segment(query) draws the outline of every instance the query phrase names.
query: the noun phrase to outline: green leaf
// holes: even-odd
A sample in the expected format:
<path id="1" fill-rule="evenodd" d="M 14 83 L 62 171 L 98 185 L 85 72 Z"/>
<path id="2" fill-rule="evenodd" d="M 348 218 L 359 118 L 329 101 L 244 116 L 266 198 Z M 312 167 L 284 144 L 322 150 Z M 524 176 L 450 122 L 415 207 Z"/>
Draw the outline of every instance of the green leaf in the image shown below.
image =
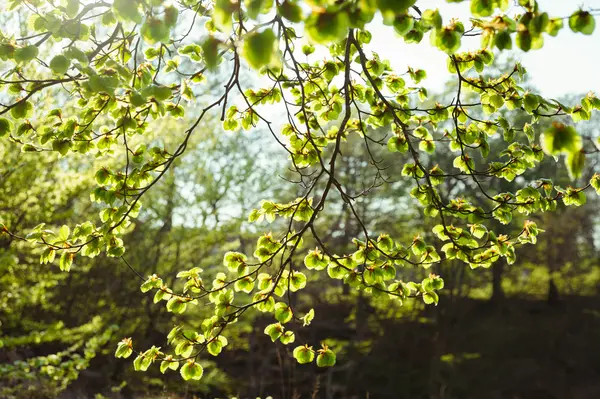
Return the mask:
<path id="1" fill-rule="evenodd" d="M 63 156 L 64 156 L 68 153 L 71 148 L 72 144 L 70 140 L 54 140 L 52 143 L 52 149 L 57 152 L 58 152 Z"/>
<path id="2" fill-rule="evenodd" d="M 558 32 L 563 28 L 563 22 L 561 18 L 552 18 L 551 20 L 550 18 L 548 25 L 547 25 L 545 30 L 549 35 L 554 37 L 557 36 Z"/>
<path id="3" fill-rule="evenodd" d="M 209 342 L 207 346 L 207 350 L 211 355 L 216 356 L 222 351 L 223 346 L 222 342 L 218 339 L 215 339 L 210 342 Z"/>
<path id="4" fill-rule="evenodd" d="M 243 46 L 243 53 L 250 66 L 255 69 L 259 69 L 270 64 L 276 49 L 276 36 L 272 29 L 266 29 L 259 33 L 255 32 L 248 34 L 245 38 Z"/>
<path id="5" fill-rule="evenodd" d="M 234 289 L 238 292 L 242 291 L 246 293 L 251 293 L 254 288 L 255 283 L 253 279 L 249 276 L 244 278 L 237 281 L 234 285 Z"/>
<path id="6" fill-rule="evenodd" d="M 115 353 L 115 357 L 120 358 L 128 358 L 132 353 L 133 352 L 131 339 L 130 338 L 126 338 L 118 343 L 117 348 Z"/>
<path id="7" fill-rule="evenodd" d="M 458 32 L 450 28 L 444 28 L 433 32 L 432 30 L 431 37 L 432 44 L 436 46 L 446 53 L 451 54 L 455 53 L 459 49 L 461 42 L 461 34 Z"/>
<path id="8" fill-rule="evenodd" d="M 585 153 L 581 151 L 574 151 L 567 154 L 565 161 L 569 175 L 571 179 L 576 179 L 580 177 L 582 173 L 585 163 Z"/>
<path id="9" fill-rule="evenodd" d="M 526 123 L 523 127 L 523 132 L 526 135 L 528 140 L 529 140 L 529 143 L 533 143 L 535 140 L 535 131 L 532 126 L 528 123 Z"/>
<path id="10" fill-rule="evenodd" d="M 114 0 L 112 7 L 113 7 L 113 11 L 116 17 L 124 21 L 130 21 L 134 22 L 138 24 L 142 23 L 142 15 L 139 9 L 140 3 L 138 0 Z"/>
<path id="11" fill-rule="evenodd" d="M 329 262 L 329 258 L 325 255 L 321 254 L 321 252 L 317 249 L 310 252 L 304 259 L 304 263 L 308 270 L 313 270 L 311 269 L 318 270 L 324 270 L 328 266 Z"/>
<path id="12" fill-rule="evenodd" d="M 303 325 L 303 326 L 307 326 L 311 324 L 311 323 L 314 318 L 314 309 L 310 309 L 310 310 L 306 315 L 302 317 Z M 600 177 L 599 180 L 599 186 L 600 184 Z"/>
<path id="13" fill-rule="evenodd" d="M 596 173 L 590 180 L 590 182 L 591 186 L 595 189 L 597 194 L 600 194 L 600 174 Z"/>
<path id="14" fill-rule="evenodd" d="M 295 23 L 299 23 L 303 20 L 303 16 L 302 9 L 298 3 L 294 1 L 288 0 L 284 0 L 277 8 L 279 14 L 283 17 L 291 22 Z"/>
<path id="15" fill-rule="evenodd" d="M 79 0 L 67 0 L 66 11 L 67 15 L 71 18 L 74 18 L 77 14 L 79 10 Z"/>
<path id="16" fill-rule="evenodd" d="M 317 357 L 317 362 L 316 362 L 318 367 L 331 367 L 335 365 L 336 361 L 336 356 L 334 352 L 329 349 L 322 349 L 324 350 L 319 350 L 319 354 Z"/>
<path id="17" fill-rule="evenodd" d="M 216 38 L 210 35 L 202 44 L 202 54 L 208 69 L 214 70 L 217 66 L 221 57 L 219 55 L 219 46 L 221 42 Z"/>
<path id="18" fill-rule="evenodd" d="M 161 362 L 160 367 L 160 371 L 163 375 L 168 369 L 174 370 L 177 370 L 179 363 L 176 361 L 169 361 L 165 360 Z"/>
<path id="19" fill-rule="evenodd" d="M 301 272 L 293 271 L 291 276 L 289 277 L 290 289 L 293 292 L 303 289 L 306 285 L 307 280 L 306 276 L 302 273 Z"/>
<path id="20" fill-rule="evenodd" d="M 162 289 L 158 289 L 155 293 L 154 297 L 153 298 L 153 303 L 157 303 L 161 301 L 166 299 L 167 301 L 170 297 L 170 294 L 165 290 Z"/>
<path id="21" fill-rule="evenodd" d="M 153 18 L 151 17 L 146 19 L 140 30 L 141 35 L 146 42 L 150 44 L 161 43 L 168 43 L 170 38 L 170 28 L 168 24 L 157 18 Z"/>
<path id="22" fill-rule="evenodd" d="M 18 48 L 14 51 L 14 59 L 19 63 L 26 63 L 31 61 L 35 59 L 39 54 L 39 50 L 37 46 L 33 45 L 29 45 L 24 47 Z"/>
<path id="23" fill-rule="evenodd" d="M 523 106 L 527 112 L 531 114 L 531 113 L 537 109 L 540 103 L 539 101 L 539 97 L 536 95 L 532 93 L 527 92 L 523 97 Z"/>
<path id="24" fill-rule="evenodd" d="M 516 39 L 516 43 L 519 48 L 525 52 L 527 52 L 532 48 L 533 40 L 531 33 L 527 30 L 522 30 L 517 32 Z"/>
<path id="25" fill-rule="evenodd" d="M 175 353 L 180 356 L 184 357 L 188 357 L 192 355 L 194 348 L 193 344 L 189 340 L 185 340 L 180 342 L 179 342 L 175 348 Z"/>
<path id="26" fill-rule="evenodd" d="M 59 230 L 57 237 L 58 240 L 61 241 L 66 241 L 69 237 L 70 233 L 70 229 L 68 225 L 63 225 Z"/>
<path id="27" fill-rule="evenodd" d="M 489 101 L 495 108 L 500 109 L 504 104 L 504 100 L 502 96 L 498 94 L 494 94 L 489 97 Z"/>
<path id="28" fill-rule="evenodd" d="M 582 33 L 586 35 L 590 35 L 594 32 L 595 28 L 595 20 L 593 15 L 586 11 L 581 10 L 572 14 L 569 18 L 569 26 L 573 32 L 577 32 Z"/>
<path id="29" fill-rule="evenodd" d="M 424 152 L 426 152 L 430 154 L 433 154 L 435 151 L 435 143 L 431 140 L 424 140 L 419 143 L 419 149 Z"/>
<path id="30" fill-rule="evenodd" d="M 156 288 L 160 288 L 162 285 L 162 279 L 158 278 L 156 275 L 152 275 L 142 284 L 140 288 L 143 293 L 147 292 L 151 289 Z"/>
<path id="31" fill-rule="evenodd" d="M 196 44 L 190 44 L 179 48 L 178 53 L 185 56 L 189 58 L 193 61 L 200 62 L 202 59 L 202 47 Z"/>
<path id="32" fill-rule="evenodd" d="M 404 36 L 413 29 L 414 25 L 414 21 L 413 17 L 405 13 L 404 14 L 400 14 L 395 17 L 393 24 L 394 29 L 397 34 L 401 36 Z"/>
<path id="33" fill-rule="evenodd" d="M 109 171 L 107 169 L 103 168 L 97 171 L 95 175 L 96 182 L 100 185 L 103 185 L 108 182 L 108 178 L 109 179 L 111 175 Z"/>
<path id="34" fill-rule="evenodd" d="M 148 94 L 154 97 L 156 100 L 160 101 L 164 101 L 170 98 L 173 94 L 172 89 L 166 86 L 153 85 L 144 90 L 144 93 Z"/>
<path id="35" fill-rule="evenodd" d="M 191 379 L 196 380 L 201 380 L 203 373 L 203 368 L 193 360 L 189 360 L 180 368 L 180 373 L 183 379 L 187 381 Z"/>
<path id="36" fill-rule="evenodd" d="M 13 128 L 13 123 L 9 120 L 5 118 L 0 118 L 0 138 L 4 137 L 8 135 L 12 132 Z"/>
<path id="37" fill-rule="evenodd" d="M 280 342 L 285 345 L 287 345 L 293 343 L 295 340 L 295 336 L 294 332 L 290 331 L 286 331 L 280 338 Z"/>
<path id="38" fill-rule="evenodd" d="M 470 8 L 471 13 L 476 17 L 488 17 L 492 15 L 494 10 L 495 5 L 495 1 L 491 0 L 472 0 Z"/>
<path id="39" fill-rule="evenodd" d="M 311 347 L 304 345 L 305 346 L 300 346 L 296 347 L 293 351 L 293 356 L 297 361 L 300 364 L 305 364 L 310 363 L 314 360 L 315 354 Z"/>
<path id="40" fill-rule="evenodd" d="M 243 254 L 238 252 L 227 252 L 224 256 L 223 261 L 223 265 L 227 267 L 231 272 L 237 272 L 240 267 L 244 265 L 247 261 L 247 257 Z"/>
<path id="41" fill-rule="evenodd" d="M 307 56 L 311 54 L 315 51 L 315 47 L 310 44 L 305 44 L 304 46 L 303 44 L 302 50 L 303 54 Z"/>
<path id="42" fill-rule="evenodd" d="M 426 10 L 421 13 L 421 24 L 425 27 L 429 28 L 433 28 L 437 30 L 441 29 L 443 21 L 438 9 L 435 10 L 429 9 Z"/>
<path id="43" fill-rule="evenodd" d="M 60 259 L 58 263 L 58 265 L 63 272 L 67 272 L 71 270 L 71 266 L 73 263 L 73 259 L 76 255 L 72 252 L 70 252 L 64 251 L 60 257 Z"/>
<path id="44" fill-rule="evenodd" d="M 385 252 L 389 252 L 393 247 L 394 246 L 394 242 L 390 236 L 386 234 L 382 234 L 378 237 L 377 242 L 377 244 L 378 248 Z"/>
<path id="45" fill-rule="evenodd" d="M 25 100 L 21 100 L 14 105 L 11 109 L 10 113 L 13 118 L 18 119 L 28 118 L 32 115 L 33 111 L 33 104 L 30 102 Z"/>
<path id="46" fill-rule="evenodd" d="M 284 324 L 292 320 L 293 315 L 291 307 L 286 304 L 287 303 L 280 302 L 275 304 L 275 317 L 279 322 Z"/>
<path id="47" fill-rule="evenodd" d="M 348 270 L 336 263 L 332 263 L 327 266 L 327 272 L 330 278 L 335 279 L 342 279 L 348 274 Z"/>
<path id="48" fill-rule="evenodd" d="M 269 10 L 264 10 L 266 5 L 265 0 L 245 0 L 246 7 L 247 11 L 246 13 L 250 18 L 255 19 L 264 11 L 268 11 Z M 270 7 L 273 4 L 269 4 Z"/>
<path id="49" fill-rule="evenodd" d="M 426 304 L 433 304 L 437 305 L 439 301 L 439 297 L 437 293 L 433 292 L 427 292 L 423 294 L 423 300 L 425 303 Z"/>
<path id="50" fill-rule="evenodd" d="M 134 360 L 133 364 L 135 372 L 136 371 L 141 371 L 142 367 L 142 363 L 144 359 L 145 358 L 141 355 L 138 355 Z"/>
<path id="51" fill-rule="evenodd" d="M 281 337 L 284 331 L 284 327 L 279 323 L 274 323 L 269 325 L 264 329 L 264 333 L 270 337 L 272 341 L 273 342 L 274 342 Z"/>
<path id="52" fill-rule="evenodd" d="M 576 130 L 572 126 L 568 126 L 558 122 L 554 122 L 551 127 L 546 130 L 540 137 L 541 145 L 545 152 L 552 155 L 557 155 L 561 153 L 567 153 L 578 152 L 582 147 L 582 141 Z"/>
<path id="53" fill-rule="evenodd" d="M 444 280 L 438 276 L 437 276 L 433 278 L 432 283 L 432 288 L 435 290 L 439 290 L 443 289 L 444 285 Z"/>
<path id="54" fill-rule="evenodd" d="M 376 4 L 378 8 L 384 15 L 389 13 L 390 14 L 400 14 L 404 13 L 412 6 L 416 3 L 416 0 L 376 0 Z"/>
<path id="55" fill-rule="evenodd" d="M 232 14 L 236 9 L 237 1 L 227 0 L 216 0 L 214 9 L 212 15 L 213 20 L 212 21 L 215 26 L 222 31 L 226 32 L 230 30 L 232 26 Z"/>
<path id="56" fill-rule="evenodd" d="M 152 357 L 142 354 L 137 356 L 133 363 L 134 366 L 134 370 L 139 371 L 146 371 L 149 367 L 153 361 Z"/>
<path id="57" fill-rule="evenodd" d="M 70 62 L 68 58 L 66 56 L 62 55 L 57 55 L 51 60 L 49 65 L 52 71 L 56 74 L 61 75 L 65 74 L 68 70 L 70 66 Z"/>
<path id="58" fill-rule="evenodd" d="M 174 295 L 167 303 L 167 310 L 171 312 L 180 314 L 185 312 L 187 306 L 185 301 L 184 301 L 179 297 L 175 297 Z"/>
<path id="59" fill-rule="evenodd" d="M 404 152 L 408 151 L 408 143 L 405 137 L 403 136 L 398 136 L 394 135 L 388 140 L 387 145 L 388 150 L 392 152 Z"/>
<path id="60" fill-rule="evenodd" d="M 566 192 L 562 193 L 563 203 L 568 206 L 574 205 L 575 206 L 581 206 L 585 204 L 587 199 L 583 190 L 571 188 L 567 188 Z"/>
<path id="61" fill-rule="evenodd" d="M 164 21 L 168 28 L 172 28 L 176 25 L 178 17 L 178 12 L 177 8 L 171 5 L 172 6 L 166 6 L 164 9 Z"/>
<path id="62" fill-rule="evenodd" d="M 343 39 L 347 35 L 350 23 L 349 17 L 347 13 L 342 11 L 335 11 L 327 12 L 315 11 L 305 20 L 305 29 L 312 41 L 323 44 Z"/>

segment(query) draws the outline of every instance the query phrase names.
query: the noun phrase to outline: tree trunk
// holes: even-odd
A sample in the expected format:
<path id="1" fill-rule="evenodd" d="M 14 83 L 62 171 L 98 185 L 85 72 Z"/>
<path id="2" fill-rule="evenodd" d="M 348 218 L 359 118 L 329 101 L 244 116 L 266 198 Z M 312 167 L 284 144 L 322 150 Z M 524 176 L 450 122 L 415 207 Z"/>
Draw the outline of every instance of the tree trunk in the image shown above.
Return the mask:
<path id="1" fill-rule="evenodd" d="M 492 291 L 491 302 L 498 303 L 504 300 L 505 296 L 502 286 L 502 280 L 504 269 L 505 261 L 504 259 L 500 259 L 492 265 Z"/>
<path id="2" fill-rule="evenodd" d="M 548 293 L 547 297 L 547 301 L 549 305 L 557 305 L 560 301 L 560 295 L 557 287 L 555 283 L 553 278 L 551 277 L 549 280 Z"/>

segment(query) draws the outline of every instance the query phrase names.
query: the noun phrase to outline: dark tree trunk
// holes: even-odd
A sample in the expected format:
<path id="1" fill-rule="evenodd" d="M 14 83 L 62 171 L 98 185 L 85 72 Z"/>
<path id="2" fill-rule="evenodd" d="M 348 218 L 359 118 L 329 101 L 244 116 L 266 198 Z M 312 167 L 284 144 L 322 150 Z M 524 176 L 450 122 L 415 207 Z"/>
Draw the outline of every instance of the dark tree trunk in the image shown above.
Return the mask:
<path id="1" fill-rule="evenodd" d="M 547 300 L 548 304 L 551 305 L 557 305 L 560 301 L 560 296 L 559 291 L 555 283 L 553 278 L 549 278 L 549 282 Z"/>
<path id="2" fill-rule="evenodd" d="M 505 296 L 502 286 L 502 279 L 504 271 L 504 266 L 505 262 L 504 259 L 500 259 L 492 265 L 492 291 L 491 302 L 498 303 L 504 300 Z"/>

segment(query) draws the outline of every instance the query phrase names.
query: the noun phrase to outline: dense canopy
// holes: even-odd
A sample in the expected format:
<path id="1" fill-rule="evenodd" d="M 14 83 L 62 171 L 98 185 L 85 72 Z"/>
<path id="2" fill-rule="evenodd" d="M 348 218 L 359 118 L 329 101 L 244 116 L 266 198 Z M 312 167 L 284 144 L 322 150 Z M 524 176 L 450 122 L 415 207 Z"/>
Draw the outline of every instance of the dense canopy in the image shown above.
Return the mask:
<path id="1" fill-rule="evenodd" d="M 3 213 L 2 235 L 21 252 L 35 253 L 44 274 L 66 276 L 89 258 L 115 258 L 124 272 L 120 277 L 136 283 L 154 304 L 178 316 L 165 337 L 146 347 L 136 345 L 136 331 L 118 343 L 115 356 L 132 359 L 135 370 L 159 369 L 163 373 L 177 371 L 184 380 L 201 380 L 208 372 L 201 363 L 226 351 L 233 335 L 237 341 L 244 318 L 266 313 L 271 321 L 263 331 L 271 340 L 288 346 L 297 363 L 328 367 L 336 365 L 335 343 L 311 339 L 310 324 L 321 316 L 298 292 L 323 279 L 339 280 L 341 285 L 386 303 L 417 301 L 433 306 L 444 300 L 444 277 L 437 265 L 467 265 L 473 269 L 490 267 L 496 262 L 516 263 L 518 247 L 536 243 L 544 228 L 540 214 L 586 204 L 586 196 L 600 192 L 600 175 L 594 172 L 600 140 L 577 126 L 600 109 L 600 99 L 592 92 L 571 102 L 545 98 L 528 84 L 526 67 L 502 57 L 506 51 L 534 52 L 567 30 L 583 35 L 593 34 L 598 10 L 574 7 L 571 15 L 547 15 L 540 0 L 470 0 L 471 19 L 461 21 L 413 0 L 113 0 L 8 0 L 0 35 L 0 135 L 7 164 L 27 156 L 31 171 L 17 185 L 36 187 L 34 210 L 25 222 Z M 200 184 L 207 201 L 203 233 L 193 232 L 198 226 L 192 211 L 174 216 L 175 224 L 189 227 L 189 234 L 217 234 L 218 252 L 200 249 L 191 263 L 171 259 L 170 267 L 133 263 L 138 223 L 158 242 L 165 239 L 160 233 L 152 233 L 142 214 L 171 208 L 177 179 L 183 197 L 193 196 Z M 424 68 L 397 69 L 369 46 L 374 41 L 386 41 L 392 53 L 396 42 L 435 47 L 447 55 L 446 67 L 452 78 L 444 93 L 430 93 L 421 84 L 428 74 Z M 409 235 L 393 225 L 401 210 L 412 209 L 426 221 Z M 237 238 L 216 214 L 218 208 L 248 219 Z M 382 200 L 376 206 L 387 220 L 371 220 L 364 209 L 370 198 Z M 336 216 L 357 228 L 336 235 L 329 232 Z M 88 349 L 101 346 L 120 330 L 114 327 Z M 370 32 L 374 24 L 383 24 L 388 34 L 382 38 Z M 58 213 L 70 210 L 69 223 L 56 223 Z M 556 167 L 541 167 L 549 162 L 568 172 L 556 182 Z M 212 268 L 200 268 L 200 260 L 211 257 Z M 214 144 L 220 134 L 229 137 L 227 144 Z M 15 191 L 5 191 L 1 203 L 7 203 Z M 479 45 L 465 51 L 465 40 Z M 28 201 L 14 197 L 15 207 Z"/>

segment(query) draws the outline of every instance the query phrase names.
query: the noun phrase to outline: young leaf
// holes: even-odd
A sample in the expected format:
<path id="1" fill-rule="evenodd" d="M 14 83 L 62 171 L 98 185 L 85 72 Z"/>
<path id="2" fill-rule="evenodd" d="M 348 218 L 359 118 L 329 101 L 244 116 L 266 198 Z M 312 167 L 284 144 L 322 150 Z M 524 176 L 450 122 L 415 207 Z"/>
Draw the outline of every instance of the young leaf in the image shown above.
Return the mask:
<path id="1" fill-rule="evenodd" d="M 336 361 L 336 356 L 334 352 L 329 349 L 323 349 L 318 351 L 320 353 L 317 357 L 317 366 L 320 367 L 331 367 L 335 365 Z"/>
<path id="2" fill-rule="evenodd" d="M 269 64 L 274 55 L 276 43 L 276 36 L 272 29 L 266 29 L 259 33 L 255 32 L 248 34 L 244 40 L 243 53 L 250 66 L 255 69 L 259 69 Z"/>
<path id="3" fill-rule="evenodd" d="M 298 361 L 299 364 L 304 364 L 312 362 L 314 360 L 315 354 L 311 347 L 307 346 L 309 345 L 305 345 L 303 346 L 299 346 L 294 349 L 293 354 L 294 358 Z"/>
<path id="4" fill-rule="evenodd" d="M 193 360 L 189 360 L 180 368 L 180 373 L 183 379 L 187 381 L 191 379 L 196 380 L 201 380 L 203 373 L 203 368 Z"/>
<path id="5" fill-rule="evenodd" d="M 65 74 L 68 70 L 70 66 L 70 62 L 68 58 L 66 56 L 62 55 L 56 55 L 50 62 L 50 67 L 52 71 L 56 74 L 61 75 Z"/>
<path id="6" fill-rule="evenodd" d="M 13 128 L 13 125 L 11 121 L 5 118 L 0 118 L 0 138 L 4 137 L 8 135 L 12 132 Z"/>

